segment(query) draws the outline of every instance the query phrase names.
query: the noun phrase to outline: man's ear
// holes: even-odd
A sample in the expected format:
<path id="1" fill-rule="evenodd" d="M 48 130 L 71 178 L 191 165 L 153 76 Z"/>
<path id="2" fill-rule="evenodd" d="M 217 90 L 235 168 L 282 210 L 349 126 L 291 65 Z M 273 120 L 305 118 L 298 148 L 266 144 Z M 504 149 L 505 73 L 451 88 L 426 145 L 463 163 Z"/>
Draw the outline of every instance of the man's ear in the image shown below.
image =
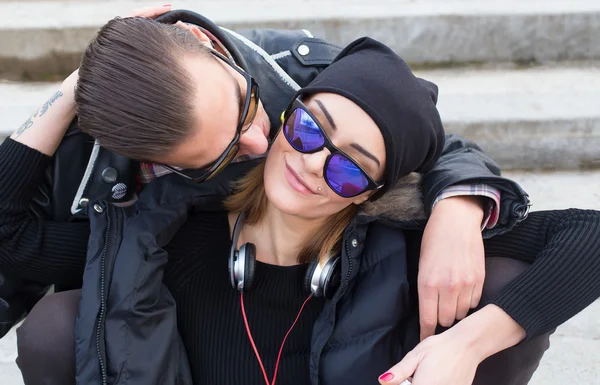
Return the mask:
<path id="1" fill-rule="evenodd" d="M 211 47 L 211 41 L 209 37 L 203 32 L 201 31 L 199 27 L 194 25 L 190 25 L 191 30 L 192 32 L 201 42 L 209 47 Z"/>
<path id="2" fill-rule="evenodd" d="M 182 21 L 178 21 L 175 25 L 181 28 L 185 29 L 189 31 L 200 40 L 201 43 L 209 47 L 209 48 L 212 47 L 211 41 L 209 37 L 203 32 L 202 32 L 198 26 L 181 22 Z"/>

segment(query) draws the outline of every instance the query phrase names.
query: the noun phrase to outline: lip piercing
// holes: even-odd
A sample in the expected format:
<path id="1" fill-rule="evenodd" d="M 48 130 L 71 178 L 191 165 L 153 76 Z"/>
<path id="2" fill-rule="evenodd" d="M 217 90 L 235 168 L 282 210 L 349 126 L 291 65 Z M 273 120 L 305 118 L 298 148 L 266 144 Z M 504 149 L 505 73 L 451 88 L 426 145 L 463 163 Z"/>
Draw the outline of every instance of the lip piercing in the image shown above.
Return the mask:
<path id="1" fill-rule="evenodd" d="M 318 192 L 322 191 L 322 188 L 321 187 L 317 187 L 317 191 L 320 191 Z"/>

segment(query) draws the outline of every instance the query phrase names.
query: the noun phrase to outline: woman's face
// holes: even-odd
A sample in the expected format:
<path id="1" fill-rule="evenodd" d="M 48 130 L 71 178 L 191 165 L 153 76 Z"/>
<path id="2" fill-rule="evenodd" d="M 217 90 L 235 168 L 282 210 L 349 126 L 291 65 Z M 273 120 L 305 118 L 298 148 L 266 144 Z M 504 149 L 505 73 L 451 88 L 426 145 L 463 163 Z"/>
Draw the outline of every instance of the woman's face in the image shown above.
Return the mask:
<path id="1" fill-rule="evenodd" d="M 369 190 L 351 198 L 344 198 L 331 189 L 324 178 L 324 166 L 331 152 L 325 148 L 318 152 L 310 154 L 301 153 L 290 145 L 281 131 L 275 141 L 267 157 L 264 177 L 266 194 L 271 204 L 285 213 L 311 219 L 330 216 L 342 210 L 351 204 L 359 204 L 368 199 L 374 190 Z M 336 94 L 322 93 L 314 95 L 304 103 L 316 118 L 335 146 L 354 160 L 376 181 L 381 181 L 384 173 L 386 157 L 384 139 L 378 127 L 368 114 L 352 101 Z"/>

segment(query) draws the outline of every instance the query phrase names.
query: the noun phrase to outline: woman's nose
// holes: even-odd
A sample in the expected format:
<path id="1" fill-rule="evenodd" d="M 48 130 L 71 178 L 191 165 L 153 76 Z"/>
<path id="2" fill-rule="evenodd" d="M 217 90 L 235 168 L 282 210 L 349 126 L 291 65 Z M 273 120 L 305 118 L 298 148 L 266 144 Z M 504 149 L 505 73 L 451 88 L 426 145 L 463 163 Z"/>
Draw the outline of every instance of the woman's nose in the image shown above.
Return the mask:
<path id="1" fill-rule="evenodd" d="M 328 156 L 332 153 L 327 149 L 325 148 L 320 151 L 315 153 L 307 154 L 303 154 L 304 159 L 306 168 L 307 171 L 316 175 L 322 178 L 323 174 L 324 165 Z"/>

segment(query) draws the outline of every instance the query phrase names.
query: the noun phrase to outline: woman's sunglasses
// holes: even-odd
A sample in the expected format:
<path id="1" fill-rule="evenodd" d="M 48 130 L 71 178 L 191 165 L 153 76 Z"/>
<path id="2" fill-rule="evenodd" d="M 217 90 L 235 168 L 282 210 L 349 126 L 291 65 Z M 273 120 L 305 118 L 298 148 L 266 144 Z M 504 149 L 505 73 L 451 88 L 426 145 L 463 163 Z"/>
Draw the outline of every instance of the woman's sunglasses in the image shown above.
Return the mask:
<path id="1" fill-rule="evenodd" d="M 244 105 L 236 131 L 235 136 L 223 153 L 219 157 L 206 168 L 194 170 L 184 170 L 166 165 L 162 165 L 167 169 L 187 179 L 197 183 L 206 181 L 212 178 L 222 171 L 225 167 L 231 163 L 236 156 L 239 150 L 239 143 L 241 135 L 249 129 L 256 115 L 259 102 L 259 89 L 258 85 L 252 77 L 234 64 L 234 63 L 218 52 L 211 50 L 211 53 L 234 69 L 244 77 L 247 83 L 247 90 Z"/>
<path id="2" fill-rule="evenodd" d="M 325 181 L 335 193 L 345 198 L 354 197 L 366 191 L 380 188 L 384 185 L 377 182 L 356 162 L 349 156 L 335 146 L 325 132 L 315 117 L 301 101 L 296 99 L 286 111 L 282 117 L 283 123 L 283 133 L 290 145 L 299 152 L 308 154 L 319 152 L 325 147 L 331 152 L 325 161 L 323 173 Z"/>

